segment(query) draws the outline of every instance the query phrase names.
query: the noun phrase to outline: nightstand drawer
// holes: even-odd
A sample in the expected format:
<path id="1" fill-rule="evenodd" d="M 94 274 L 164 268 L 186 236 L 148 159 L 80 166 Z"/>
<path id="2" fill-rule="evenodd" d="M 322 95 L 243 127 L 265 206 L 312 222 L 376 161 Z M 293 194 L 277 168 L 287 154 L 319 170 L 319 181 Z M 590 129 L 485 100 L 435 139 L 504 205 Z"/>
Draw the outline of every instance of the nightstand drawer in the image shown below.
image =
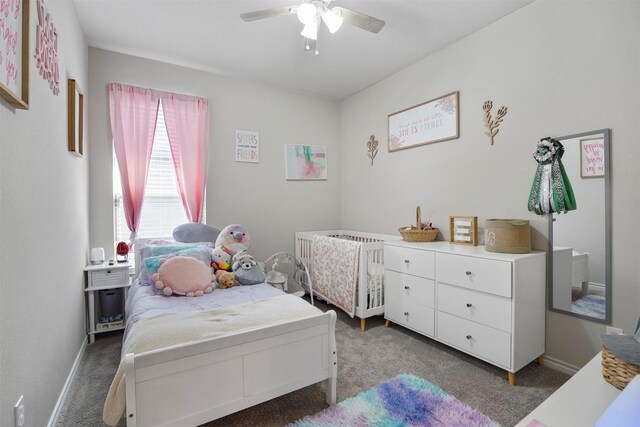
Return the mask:
<path id="1" fill-rule="evenodd" d="M 385 244 L 384 251 L 385 269 L 431 279 L 435 278 L 435 252 L 409 248 L 398 247 Z"/>
<path id="2" fill-rule="evenodd" d="M 512 304 L 512 300 L 501 296 L 487 294 L 445 284 L 439 282 L 438 287 L 437 306 L 439 310 L 507 332 L 511 332 L 512 326 L 511 316 Z"/>
<path id="3" fill-rule="evenodd" d="M 511 334 L 452 315 L 439 311 L 437 312 L 437 338 L 446 343 L 462 350 L 478 356 L 507 369 L 511 368 L 510 358 L 511 342 Z"/>
<path id="4" fill-rule="evenodd" d="M 89 273 L 89 287 L 107 286 L 111 286 L 124 284 L 128 283 L 128 275 L 129 271 L 128 268 L 118 268 L 116 269 L 107 269 L 103 270 L 93 271 Z"/>
<path id="5" fill-rule="evenodd" d="M 437 253 L 436 266 L 438 273 L 438 282 L 442 282 L 492 294 L 499 295 L 510 298 L 512 294 L 511 286 L 512 282 L 511 269 L 511 263 L 506 261 L 496 260 L 474 257 L 449 254 Z"/>
<path id="6" fill-rule="evenodd" d="M 435 331 L 435 313 L 434 309 L 405 299 L 395 300 L 385 300 L 385 318 L 390 320 L 398 324 L 414 330 L 430 337 L 434 337 Z"/>
<path id="7" fill-rule="evenodd" d="M 387 270 L 385 273 L 385 301 L 398 299 L 411 301 L 429 307 L 435 307 L 435 284 L 433 280 L 409 275 Z"/>

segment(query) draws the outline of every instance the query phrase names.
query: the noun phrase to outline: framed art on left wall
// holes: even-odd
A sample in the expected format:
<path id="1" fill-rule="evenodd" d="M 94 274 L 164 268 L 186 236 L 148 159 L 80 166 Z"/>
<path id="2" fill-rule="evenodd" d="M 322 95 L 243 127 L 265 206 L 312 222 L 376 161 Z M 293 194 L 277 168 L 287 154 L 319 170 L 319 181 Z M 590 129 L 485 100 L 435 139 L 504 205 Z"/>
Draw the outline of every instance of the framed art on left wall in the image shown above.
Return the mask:
<path id="1" fill-rule="evenodd" d="M 83 156 L 83 113 L 84 101 L 82 92 L 77 83 L 74 79 L 68 79 L 68 151 L 73 153 L 79 156 Z"/>
<path id="2" fill-rule="evenodd" d="M 1 46 L 0 51 L 0 92 L 0 97 L 17 109 L 29 109 L 29 4 L 29 0 L 16 0 L 12 1 L 2 1 L 2 13 L 0 13 Z"/>

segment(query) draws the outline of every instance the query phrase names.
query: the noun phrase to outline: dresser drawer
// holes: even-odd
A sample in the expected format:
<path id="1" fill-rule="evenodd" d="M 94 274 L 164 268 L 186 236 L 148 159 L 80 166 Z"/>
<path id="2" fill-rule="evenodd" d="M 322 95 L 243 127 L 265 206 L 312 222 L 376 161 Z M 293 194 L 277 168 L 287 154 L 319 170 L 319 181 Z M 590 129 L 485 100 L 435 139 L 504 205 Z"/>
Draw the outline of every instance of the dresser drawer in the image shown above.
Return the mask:
<path id="1" fill-rule="evenodd" d="M 119 268 L 117 269 L 111 269 L 95 271 L 89 273 L 90 287 L 107 286 L 120 285 L 128 283 L 128 268 Z"/>
<path id="2" fill-rule="evenodd" d="M 492 294 L 499 295 L 510 298 L 512 294 L 511 283 L 511 263 L 507 261 L 496 260 L 449 254 L 438 253 L 436 260 L 436 267 L 438 275 L 438 282 L 442 282 Z"/>
<path id="3" fill-rule="evenodd" d="M 437 302 L 438 310 L 480 323 L 503 331 L 508 332 L 512 332 L 512 300 L 508 298 L 483 293 L 441 283 L 438 283 Z"/>
<path id="4" fill-rule="evenodd" d="M 430 251 L 386 245 L 385 244 L 384 251 L 385 269 L 430 279 L 434 279 L 435 275 L 435 253 Z"/>
<path id="5" fill-rule="evenodd" d="M 461 350 L 478 356 L 507 369 L 511 368 L 510 358 L 511 334 L 455 316 L 439 311 L 437 313 L 437 339 L 438 339 Z"/>
<path id="6" fill-rule="evenodd" d="M 435 313 L 434 308 L 428 307 L 402 298 L 398 299 L 385 300 L 385 319 L 388 319 L 398 324 L 414 330 L 422 334 L 433 338 L 435 334 Z"/>
<path id="7" fill-rule="evenodd" d="M 400 273 L 393 271 L 386 270 L 385 275 L 385 301 L 392 299 L 402 299 L 411 301 L 429 307 L 435 307 L 435 283 L 433 280 Z"/>

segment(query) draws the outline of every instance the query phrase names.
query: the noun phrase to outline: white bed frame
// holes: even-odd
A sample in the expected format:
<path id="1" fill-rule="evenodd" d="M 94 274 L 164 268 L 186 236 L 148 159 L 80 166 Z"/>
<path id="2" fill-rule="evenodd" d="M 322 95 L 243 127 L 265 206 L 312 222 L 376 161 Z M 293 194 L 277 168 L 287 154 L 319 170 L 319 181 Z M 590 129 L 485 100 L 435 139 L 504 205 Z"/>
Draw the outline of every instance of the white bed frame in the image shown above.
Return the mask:
<path id="1" fill-rule="evenodd" d="M 362 243 L 359 260 L 358 284 L 355 316 L 361 319 L 361 331 L 365 333 L 367 317 L 384 314 L 384 285 L 383 281 L 384 271 L 374 277 L 370 277 L 368 273 L 368 267 L 373 264 L 384 266 L 384 241 L 391 241 L 402 240 L 401 236 L 342 230 L 327 230 L 325 231 L 295 232 L 295 258 L 303 259 L 310 270 L 314 269 L 311 261 L 312 241 L 314 235 L 321 235 L 331 237 L 345 236 L 352 240 Z M 307 284 L 302 282 L 304 289 L 309 292 Z"/>
<path id="2" fill-rule="evenodd" d="M 336 312 L 329 311 L 312 317 L 217 338 L 136 354 L 125 354 L 126 400 L 126 413 L 127 427 L 166 426 L 194 426 L 214 420 L 326 379 L 326 402 L 333 405 L 336 399 L 337 359 L 335 335 Z M 141 263 L 136 254 L 136 271 Z M 139 239 L 136 245 L 143 245 L 146 239 Z"/>

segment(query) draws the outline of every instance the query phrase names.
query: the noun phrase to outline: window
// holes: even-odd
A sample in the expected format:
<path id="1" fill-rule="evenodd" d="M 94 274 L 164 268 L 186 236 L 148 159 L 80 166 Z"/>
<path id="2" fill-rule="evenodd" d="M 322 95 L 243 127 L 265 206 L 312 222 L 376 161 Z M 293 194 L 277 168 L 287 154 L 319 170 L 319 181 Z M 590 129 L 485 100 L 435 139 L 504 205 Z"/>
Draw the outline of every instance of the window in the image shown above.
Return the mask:
<path id="1" fill-rule="evenodd" d="M 167 237 L 172 235 L 172 231 L 177 225 L 188 222 L 182 203 L 179 191 L 165 124 L 162 106 L 161 103 L 158 113 L 157 122 L 143 205 L 140 218 L 138 237 Z M 124 213 L 120 176 L 116 157 L 114 151 L 113 160 L 113 177 L 115 224 L 115 241 L 129 241 L 130 231 L 127 225 Z M 203 224 L 205 217 L 203 212 Z"/>

